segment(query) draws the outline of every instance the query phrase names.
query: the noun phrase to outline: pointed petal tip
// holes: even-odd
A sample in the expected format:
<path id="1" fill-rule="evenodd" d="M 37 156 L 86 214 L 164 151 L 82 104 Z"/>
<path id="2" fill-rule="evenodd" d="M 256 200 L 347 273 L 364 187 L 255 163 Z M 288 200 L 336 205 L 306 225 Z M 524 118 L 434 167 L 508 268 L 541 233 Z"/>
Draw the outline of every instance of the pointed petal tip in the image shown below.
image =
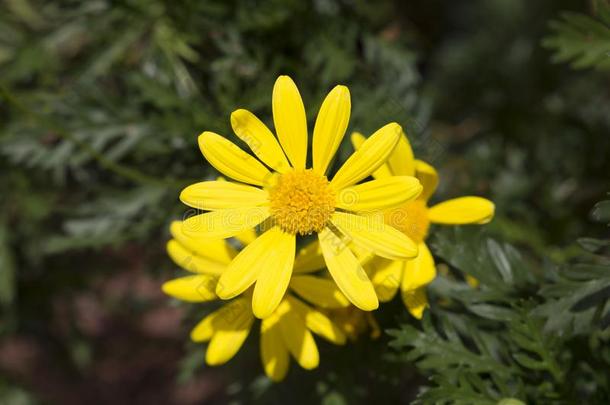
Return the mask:
<path id="1" fill-rule="evenodd" d="M 337 85 L 331 90 L 331 94 L 332 92 L 336 92 L 341 96 L 346 96 L 344 95 L 350 96 L 350 92 L 348 87 L 344 85 Z"/>
<path id="2" fill-rule="evenodd" d="M 318 367 L 319 365 L 319 358 L 318 356 L 317 360 L 305 361 L 300 364 L 302 367 L 303 368 L 307 370 L 312 370 Z"/>
<path id="3" fill-rule="evenodd" d="M 402 126 L 395 122 L 391 122 L 393 123 L 388 124 L 388 128 L 392 134 L 396 136 L 397 139 L 397 143 L 400 138 L 400 136 L 404 133 L 403 130 Z"/>
<path id="4" fill-rule="evenodd" d="M 239 123 L 239 116 L 244 113 L 242 112 L 245 110 L 241 109 L 236 109 L 238 110 L 234 110 L 230 115 L 230 118 L 231 126 L 234 127 Z"/>
<path id="5" fill-rule="evenodd" d="M 206 353 L 205 361 L 207 365 L 212 366 L 218 366 L 224 364 L 227 360 L 215 355 L 215 354 L 208 349 Z"/>
<path id="6" fill-rule="evenodd" d="M 221 136 L 209 131 L 205 131 L 199 135 L 197 139 L 198 144 L 200 151 L 204 154 L 204 158 L 207 150 L 211 142 L 213 142 L 214 138 L 219 137 Z"/>
<path id="7" fill-rule="evenodd" d="M 217 135 L 210 131 L 203 131 L 198 137 L 198 142 L 200 146 L 204 144 L 204 142 L 207 142 L 208 140 L 216 135 L 217 137 Z"/>
<path id="8" fill-rule="evenodd" d="M 230 120 L 231 126 L 234 130 L 235 132 L 236 128 L 239 128 L 243 126 L 244 126 L 244 121 L 246 121 L 249 117 L 253 115 L 251 112 L 245 109 L 240 108 L 233 111 L 230 116 Z"/>
<path id="9" fill-rule="evenodd" d="M 179 201 L 183 203 L 183 204 L 187 205 L 189 204 L 186 204 L 185 199 L 186 193 L 185 195 L 186 188 L 182 190 L 181 191 L 179 195 Z"/>
<path id="10" fill-rule="evenodd" d="M 249 112 L 248 111 L 248 110 L 241 108 L 239 108 L 235 110 L 231 113 L 231 116 L 237 115 L 245 113 Z"/>
<path id="11" fill-rule="evenodd" d="M 278 383 L 284 380 L 285 379 L 285 375 L 281 375 L 277 376 L 275 375 L 271 375 L 266 373 L 267 377 L 272 381 L 275 383 Z"/>
<path id="12" fill-rule="evenodd" d="M 171 248 L 172 250 L 172 246 L 178 243 L 175 239 L 171 239 L 167 241 L 165 245 L 166 249 L 166 251 L 168 254 Z"/>
<path id="13" fill-rule="evenodd" d="M 374 301 L 372 300 L 369 302 L 364 303 L 360 303 L 360 305 L 356 305 L 362 310 L 368 312 L 376 310 L 379 308 L 379 301 L 376 296 Z"/>
<path id="14" fill-rule="evenodd" d="M 179 300 L 183 300 L 179 295 L 176 286 L 175 280 L 171 280 L 166 282 L 161 286 L 161 291 L 162 289 L 163 293 L 171 297 Z"/>
<path id="15" fill-rule="evenodd" d="M 200 337 L 198 337 L 196 333 L 195 334 L 192 330 L 189 336 L 192 342 L 197 343 L 201 343 L 206 341 L 208 339 L 204 339 Z"/>
<path id="16" fill-rule="evenodd" d="M 223 278 L 222 276 L 221 276 L 216 286 L 215 291 L 216 295 L 220 298 L 224 300 L 225 300 L 229 299 L 234 297 L 230 293 L 230 291 L 226 288 L 224 287 Z"/>
<path id="17" fill-rule="evenodd" d="M 172 296 L 171 291 L 171 280 L 162 284 L 161 289 L 166 295 Z"/>
<path id="18" fill-rule="evenodd" d="M 267 318 L 272 315 L 275 311 L 277 307 L 273 308 L 268 306 L 263 306 L 259 304 L 257 305 L 253 300 L 252 305 L 252 311 L 255 317 L 259 319 L 263 319 Z"/>
<path id="19" fill-rule="evenodd" d="M 281 83 L 286 81 L 290 82 L 294 84 L 294 80 L 288 75 L 279 75 L 276 80 L 275 83 L 275 85 L 277 85 Z"/>

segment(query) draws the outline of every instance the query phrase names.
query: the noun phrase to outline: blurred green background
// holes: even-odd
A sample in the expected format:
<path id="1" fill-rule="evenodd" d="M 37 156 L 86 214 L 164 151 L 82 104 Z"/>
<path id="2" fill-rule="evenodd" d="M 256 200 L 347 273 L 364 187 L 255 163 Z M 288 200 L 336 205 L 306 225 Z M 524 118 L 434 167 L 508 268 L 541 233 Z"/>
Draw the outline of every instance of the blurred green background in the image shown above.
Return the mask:
<path id="1" fill-rule="evenodd" d="M 278 74 L 290 74 L 300 88 L 311 124 L 325 94 L 337 83 L 350 86 L 353 110 L 349 129 L 367 134 L 393 120 L 405 127 L 418 157 L 435 165 L 442 174 L 438 200 L 468 194 L 482 195 L 495 201 L 498 215 L 486 231 L 536 256 L 561 265 L 580 253 L 574 241 L 582 235 L 602 237 L 609 230 L 588 220 L 589 211 L 610 190 L 610 117 L 609 34 L 601 29 L 582 37 L 558 23 L 564 10 L 595 17 L 596 3 L 583 0 L 362 1 L 358 0 L 101 0 L 79 1 L 0 0 L 0 359 L 0 404 L 50 403 L 184 404 L 240 402 L 295 403 L 357 403 L 374 400 L 409 403 L 425 380 L 411 365 L 384 363 L 385 337 L 339 349 L 321 344 L 321 370 L 306 372 L 293 365 L 288 380 L 274 387 L 262 377 L 255 335 L 229 365 L 215 369 L 203 366 L 203 347 L 188 343 L 189 328 L 202 316 L 202 310 L 173 302 L 161 294 L 160 284 L 178 273 L 164 252 L 170 220 L 181 218 L 186 210 L 177 198 L 182 186 L 216 175 L 198 151 L 196 138 L 204 129 L 230 136 L 229 115 L 235 108 L 249 108 L 270 124 L 271 89 Z M 383 327 L 392 327 L 398 304 L 379 317 Z M 346 137 L 338 162 L 352 152 Z M 555 63 L 563 57 L 577 63 Z M 594 50 L 581 50 L 589 42 Z"/>

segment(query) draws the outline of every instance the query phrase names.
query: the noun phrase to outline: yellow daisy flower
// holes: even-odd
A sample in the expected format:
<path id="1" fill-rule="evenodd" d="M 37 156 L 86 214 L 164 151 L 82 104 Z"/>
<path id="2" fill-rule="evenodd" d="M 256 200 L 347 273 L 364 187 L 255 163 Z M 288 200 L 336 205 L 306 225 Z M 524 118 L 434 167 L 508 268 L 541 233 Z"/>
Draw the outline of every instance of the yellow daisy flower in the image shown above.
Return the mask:
<path id="1" fill-rule="evenodd" d="M 379 306 L 373 285 L 347 244 L 360 245 L 380 256 L 395 260 L 416 257 L 418 247 L 398 230 L 364 214 L 399 206 L 417 197 L 422 189 L 419 181 L 412 176 L 391 176 L 356 185 L 383 164 L 400 138 L 403 129 L 396 123 L 386 125 L 373 134 L 342 166 L 330 181 L 326 177 L 328 167 L 344 136 L 349 120 L 351 105 L 349 90 L 344 86 L 335 86 L 323 102 L 314 125 L 312 143 L 312 168 L 307 168 L 308 131 L 304 106 L 296 84 L 287 76 L 280 76 L 274 86 L 272 100 L 273 116 L 277 137 L 253 114 L 243 109 L 232 112 L 231 123 L 234 131 L 249 147 L 258 159 L 245 152 L 227 139 L 212 132 L 204 132 L 199 138 L 199 146 L 205 158 L 218 170 L 236 182 L 205 181 L 190 186 L 182 191 L 180 198 L 185 204 L 208 212 L 188 218 L 184 223 L 185 232 L 194 237 L 212 239 L 229 238 L 261 224 L 264 232 L 235 257 L 221 276 L 216 288 L 216 294 L 223 299 L 233 299 L 254 284 L 252 311 L 259 318 L 267 318 L 278 307 L 290 282 L 294 264 L 296 237 L 316 233 L 327 268 L 340 289 L 353 304 L 364 310 L 373 310 Z"/>
<path id="2" fill-rule="evenodd" d="M 373 177 L 378 180 L 395 176 L 417 176 L 424 188 L 418 198 L 386 211 L 384 215 L 386 224 L 400 230 L 418 245 L 419 254 L 415 259 L 404 261 L 392 260 L 376 257 L 366 263 L 365 268 L 371 278 L 380 301 L 385 302 L 392 299 L 400 286 L 403 302 L 413 316 L 421 320 L 424 309 L 429 305 L 424 287 L 436 277 L 435 261 L 425 242 L 431 223 L 445 225 L 484 224 L 493 218 L 495 206 L 492 202 L 481 197 L 467 196 L 448 200 L 430 207 L 427 202 L 438 186 L 438 174 L 432 166 L 420 160 L 415 159 L 408 138 L 403 134 L 388 160 L 373 173 Z M 354 149 L 359 150 L 366 141 L 364 136 L 358 133 L 353 133 L 351 138 Z"/>
<path id="3" fill-rule="evenodd" d="M 342 345 L 347 340 L 344 332 L 325 314 L 298 298 L 294 294 L 322 308 L 340 308 L 350 306 L 349 302 L 332 281 L 305 274 L 292 276 L 290 288 L 293 293 L 286 294 L 277 308 L 270 316 L 262 320 L 260 330 L 261 335 L 260 346 L 262 363 L 266 374 L 274 381 L 281 381 L 288 371 L 290 354 L 305 369 L 317 368 L 319 361 L 319 355 L 312 332 L 335 344 Z M 173 239 L 168 242 L 167 249 L 170 256 L 179 266 L 194 274 L 167 281 L 161 288 L 166 294 L 186 302 L 205 302 L 218 300 L 215 290 L 219 275 L 226 269 L 237 252 L 230 244 L 223 240 L 193 240 L 183 233 L 182 222 L 176 221 L 170 227 Z M 201 320 L 191 332 L 191 339 L 196 342 L 209 342 L 206 353 L 206 363 L 213 366 L 226 363 L 238 352 L 252 329 L 255 319 L 251 310 L 250 302 L 251 288 L 243 296 L 228 302 Z M 301 250 L 295 262 L 297 272 L 306 273 L 320 267 L 315 243 Z M 246 245 L 253 235 L 243 234 L 239 237 Z"/>

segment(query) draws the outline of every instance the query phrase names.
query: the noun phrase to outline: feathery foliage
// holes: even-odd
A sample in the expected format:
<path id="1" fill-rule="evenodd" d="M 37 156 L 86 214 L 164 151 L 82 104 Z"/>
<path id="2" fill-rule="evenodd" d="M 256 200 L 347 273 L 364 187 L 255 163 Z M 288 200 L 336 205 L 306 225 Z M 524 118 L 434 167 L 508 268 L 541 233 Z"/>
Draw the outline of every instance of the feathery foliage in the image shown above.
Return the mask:
<path id="1" fill-rule="evenodd" d="M 604 347 L 610 337 L 608 325 L 610 255 L 592 256 L 583 251 L 583 262 L 557 267 L 539 260 L 525 258 L 509 245 L 502 246 L 492 239 L 471 231 L 460 230 L 450 234 L 441 234 L 436 238 L 435 251 L 448 265 L 446 273 L 434 282 L 432 288 L 437 304 L 424 320 L 421 328 L 410 325 L 388 331 L 393 338 L 390 345 L 399 351 L 391 357 L 396 361 L 413 361 L 420 370 L 430 375 L 429 388 L 423 389 L 418 398 L 419 403 L 450 404 L 490 404 L 512 399 L 521 403 L 603 403 L 610 398 L 610 382 L 604 372 L 595 377 L 595 371 L 610 368 L 610 360 Z M 476 288 L 465 282 L 466 276 L 476 277 L 478 281 Z M 597 216 L 606 203 L 602 202 L 594 210 Z M 609 243 L 599 240 L 597 246 Z"/>
<path id="2" fill-rule="evenodd" d="M 555 51 L 552 59 L 556 62 L 571 62 L 571 66 L 576 69 L 593 68 L 601 70 L 610 70 L 610 4 L 605 0 L 595 0 L 593 4 L 597 18 L 579 13 L 569 12 L 563 13 L 561 20 L 554 20 L 549 24 L 552 32 L 543 42 L 544 46 Z"/>

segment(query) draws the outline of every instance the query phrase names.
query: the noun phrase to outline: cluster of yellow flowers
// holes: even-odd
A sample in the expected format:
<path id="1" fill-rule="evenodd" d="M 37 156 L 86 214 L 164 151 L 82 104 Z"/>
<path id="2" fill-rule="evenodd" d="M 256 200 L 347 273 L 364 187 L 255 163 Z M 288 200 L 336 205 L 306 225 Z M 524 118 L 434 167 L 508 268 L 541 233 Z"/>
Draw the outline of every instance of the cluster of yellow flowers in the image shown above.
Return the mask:
<path id="1" fill-rule="evenodd" d="M 290 355 L 305 369 L 317 368 L 319 356 L 313 333 L 339 346 L 368 328 L 375 334 L 379 332 L 371 313 L 383 302 L 391 300 L 399 289 L 405 306 L 414 317 L 420 318 L 428 304 L 425 288 L 436 276 L 434 260 L 425 243 L 430 223 L 447 224 L 480 224 L 490 221 L 494 212 L 494 203 L 479 197 L 462 197 L 428 207 L 428 202 L 439 181 L 433 166 L 414 158 L 410 144 L 401 127 L 395 123 L 387 124 L 369 137 L 355 133 L 350 137 L 355 151 L 329 180 L 326 173 L 347 129 L 351 107 L 350 92 L 345 86 L 336 86 L 323 101 L 314 125 L 312 141 L 312 166 L 307 169 L 308 132 L 304 105 L 295 83 L 288 76 L 280 76 L 274 86 L 272 100 L 273 117 L 277 138 L 264 123 L 247 110 L 237 110 L 231 114 L 231 124 L 236 135 L 246 143 L 256 158 L 218 134 L 205 132 L 199 136 L 199 146 L 207 161 L 229 179 L 196 183 L 183 190 L 179 198 L 186 205 L 206 212 L 172 223 L 168 253 L 177 265 L 194 274 L 166 282 L 162 289 L 170 296 L 189 302 L 227 301 L 221 307 L 204 318 L 190 333 L 194 342 L 207 342 L 206 362 L 211 365 L 223 364 L 232 358 L 243 344 L 256 320 L 260 319 L 260 353 L 265 373 L 274 381 L 282 380 L 288 371 Z"/>

